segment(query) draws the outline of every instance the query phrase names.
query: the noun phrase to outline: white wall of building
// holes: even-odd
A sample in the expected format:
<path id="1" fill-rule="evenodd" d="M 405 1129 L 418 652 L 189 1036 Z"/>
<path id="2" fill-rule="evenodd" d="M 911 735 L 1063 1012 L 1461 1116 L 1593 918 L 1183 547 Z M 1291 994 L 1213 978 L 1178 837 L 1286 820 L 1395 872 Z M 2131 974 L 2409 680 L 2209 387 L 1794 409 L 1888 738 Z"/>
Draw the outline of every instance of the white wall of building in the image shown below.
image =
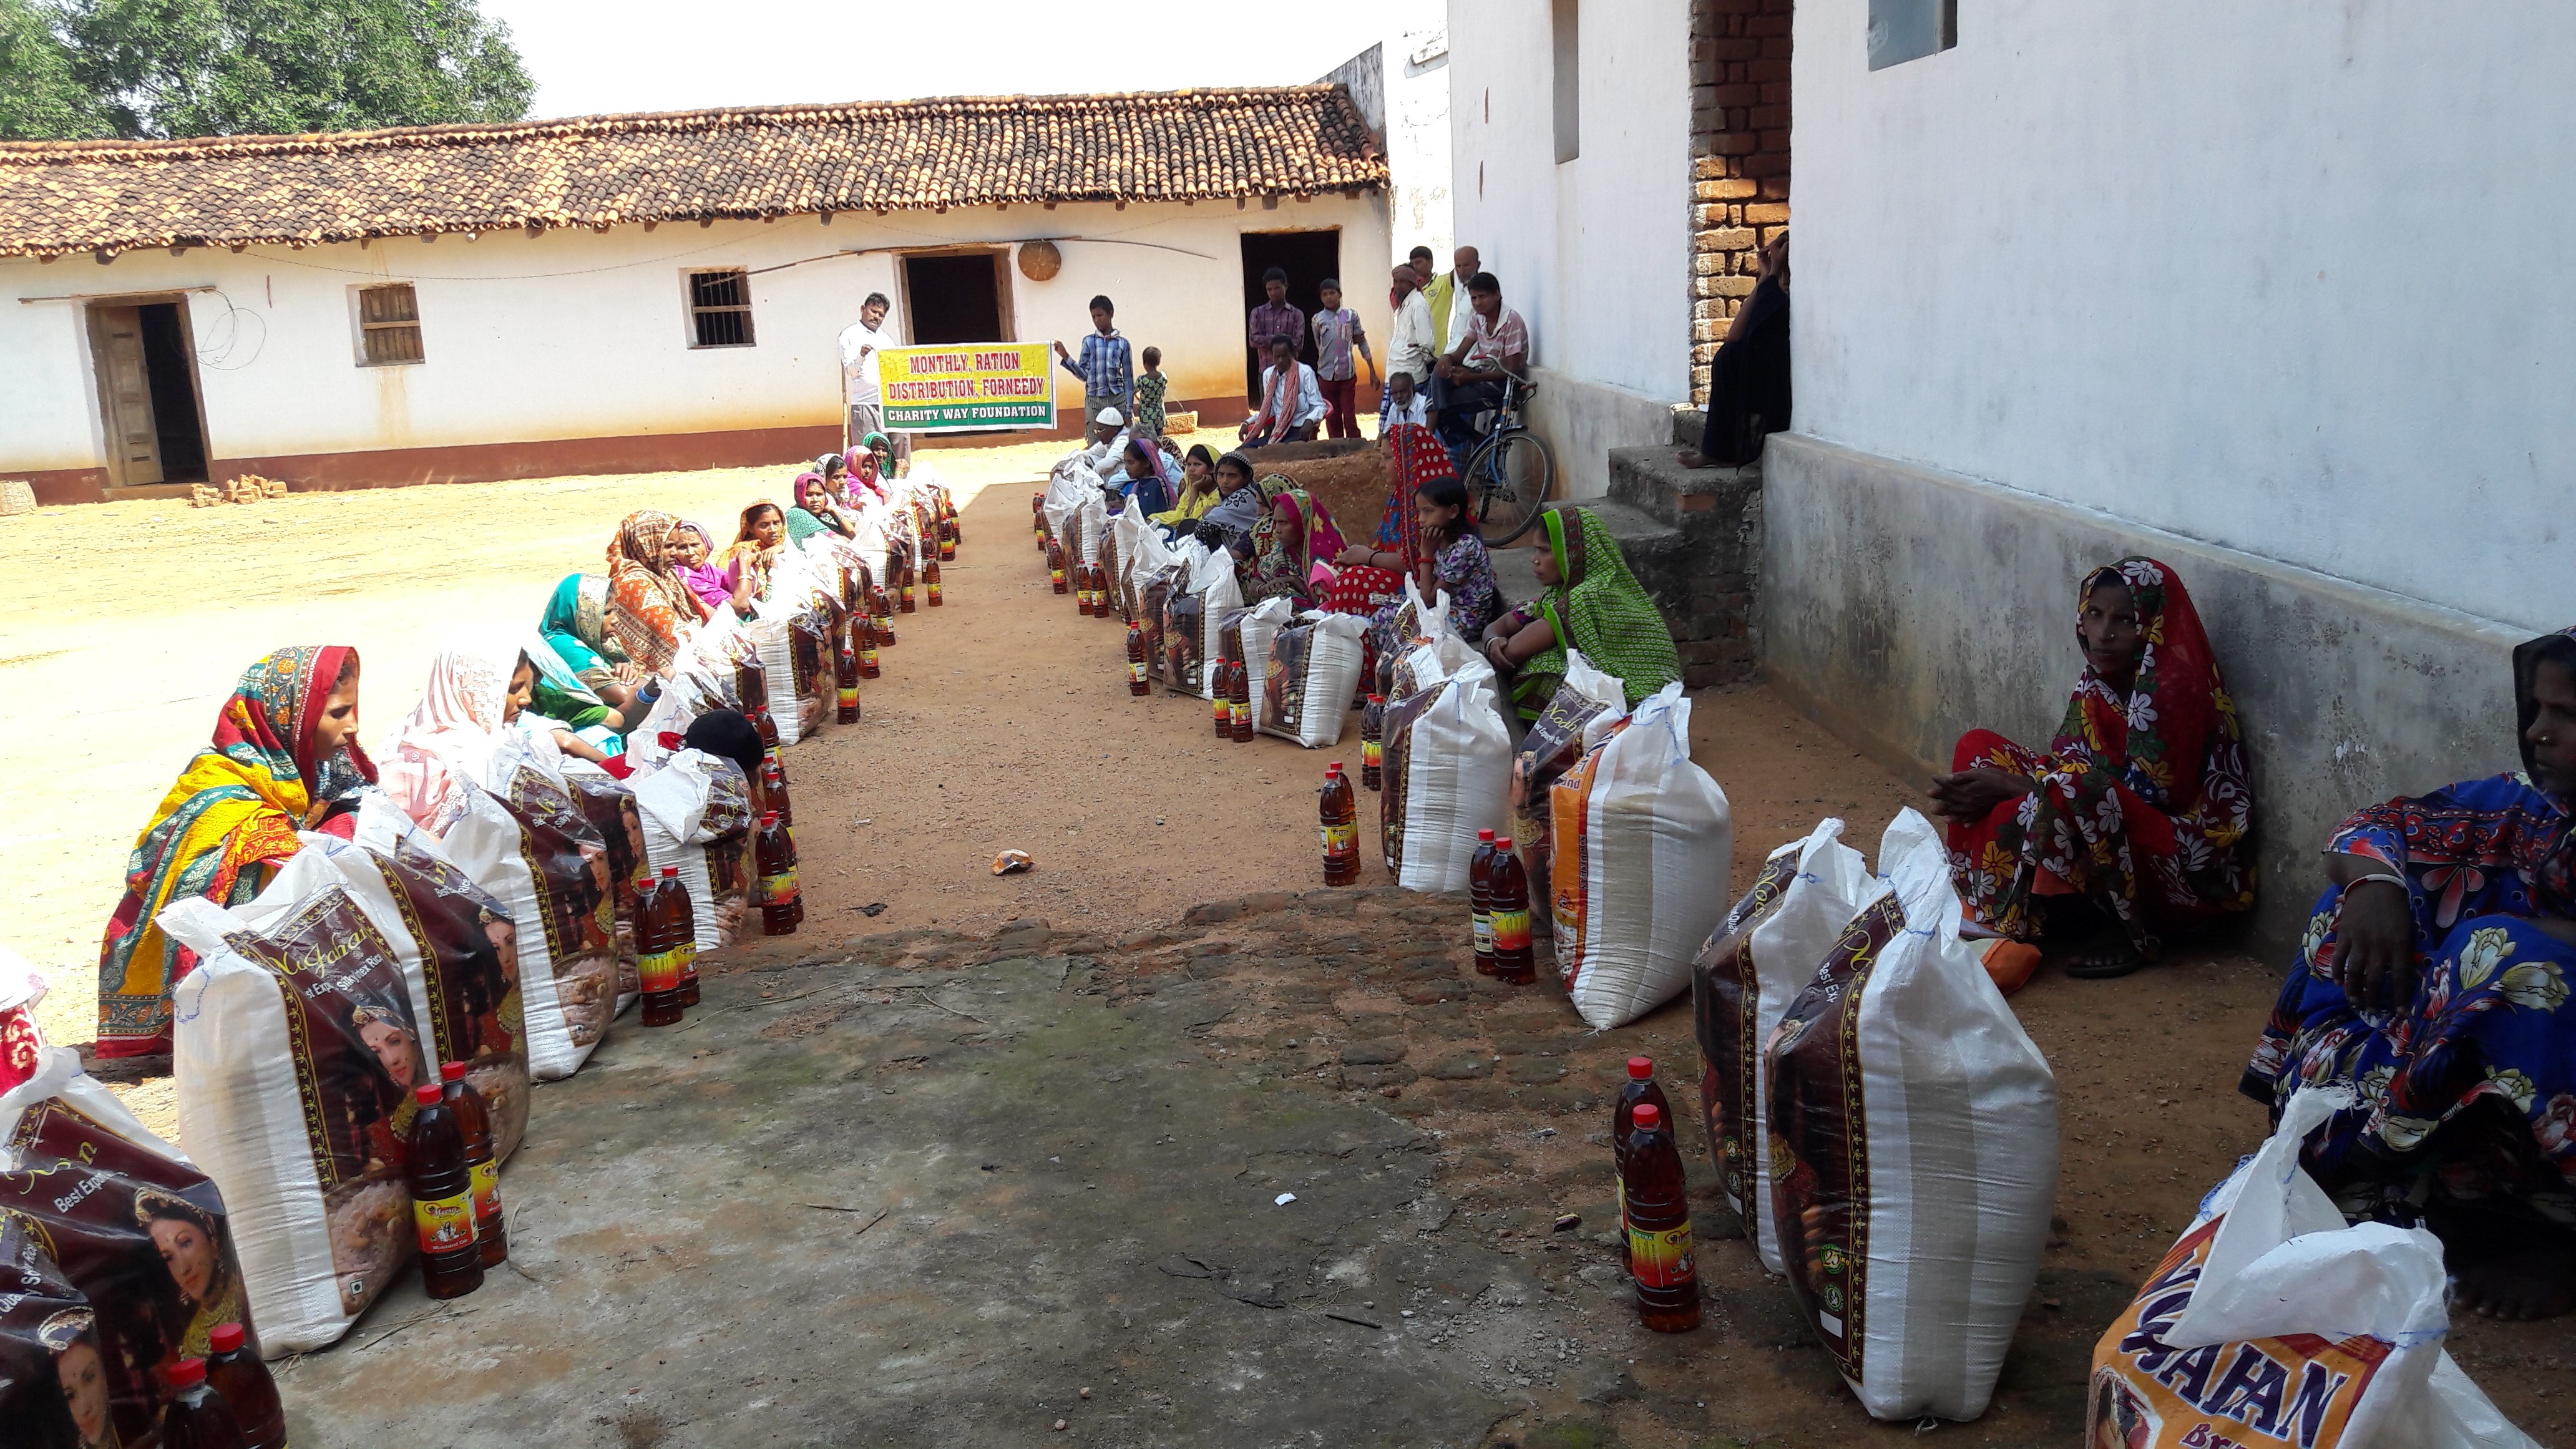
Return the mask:
<path id="1" fill-rule="evenodd" d="M 1345 85 L 1388 160 L 1390 176 L 1391 264 L 1404 262 L 1415 245 L 1429 246 L 1444 259 L 1452 248 L 1451 153 L 1446 29 L 1436 26 L 1393 33 L 1319 79 Z M 1405 19 L 1417 19 L 1418 5 L 1406 7 Z"/>
<path id="2" fill-rule="evenodd" d="M 1553 100 L 1554 48 L 1549 0 L 1450 0 L 1453 210 L 1458 243 L 1474 245 L 1532 329 L 1534 357 L 1556 392 L 1547 405 L 1566 421 L 1552 440 L 1578 497 L 1603 489 L 1601 448 L 1669 436 L 1669 421 L 1655 405 L 1690 395 L 1690 101 L 1688 8 L 1674 0 L 1579 0 L 1580 148 L 1575 159 L 1558 163 Z M 1575 430 L 1571 409 L 1620 421 L 1606 430 Z"/>
<path id="3" fill-rule="evenodd" d="M 1095 292 L 1117 299 L 1119 328 L 1137 348 L 1161 346 L 1172 398 L 1240 397 L 1244 370 L 1241 232 L 1340 228 L 1345 267 L 1386 254 L 1390 242 L 1382 196 L 1187 206 L 1090 205 L 864 217 L 642 228 L 377 242 L 312 248 L 130 253 L 103 267 L 87 259 L 0 262 L 0 475 L 102 466 L 103 433 L 81 304 L 25 298 L 218 286 L 189 296 L 211 453 L 219 459 L 832 424 L 839 415 L 837 336 L 872 289 L 904 302 L 893 252 L 831 256 L 850 248 L 920 248 L 1052 237 L 1064 256 L 1060 273 L 1042 284 L 1012 271 L 1008 304 L 1021 340 L 1061 339 L 1078 349 Z M 829 259 L 752 276 L 755 347 L 690 349 L 683 276 L 690 268 L 765 268 L 820 255 Z M 391 279 L 415 284 L 426 360 L 418 366 L 356 366 L 350 288 Z M 1388 335 L 1384 288 L 1355 287 L 1347 298 L 1374 337 Z M 1059 407 L 1079 412 L 1080 383 L 1058 371 Z"/>
<path id="4" fill-rule="evenodd" d="M 2534 631 L 2576 621 L 2576 573 L 2565 567 L 2576 520 L 2576 271 L 2568 267 L 2576 197 L 2563 183 L 2576 113 L 2576 11 L 2542 0 L 2461 6 L 1997 0 L 1962 9 L 1957 49 L 1872 74 L 1864 68 L 1865 0 L 1800 0 L 1794 37 L 1797 430 L 1858 450 L 1945 470 Z"/>

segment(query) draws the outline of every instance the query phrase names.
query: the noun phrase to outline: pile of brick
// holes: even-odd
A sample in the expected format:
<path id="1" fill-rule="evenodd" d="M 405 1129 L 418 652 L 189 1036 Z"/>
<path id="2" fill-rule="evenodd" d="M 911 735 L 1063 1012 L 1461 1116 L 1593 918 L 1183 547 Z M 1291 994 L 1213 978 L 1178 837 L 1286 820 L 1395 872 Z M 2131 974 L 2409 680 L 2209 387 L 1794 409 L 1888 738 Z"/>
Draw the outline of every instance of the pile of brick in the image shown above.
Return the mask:
<path id="1" fill-rule="evenodd" d="M 252 504 L 268 499 L 285 497 L 290 490 L 285 482 L 246 474 L 238 476 L 221 486 L 193 485 L 188 503 L 191 508 L 215 507 L 230 504 Z"/>

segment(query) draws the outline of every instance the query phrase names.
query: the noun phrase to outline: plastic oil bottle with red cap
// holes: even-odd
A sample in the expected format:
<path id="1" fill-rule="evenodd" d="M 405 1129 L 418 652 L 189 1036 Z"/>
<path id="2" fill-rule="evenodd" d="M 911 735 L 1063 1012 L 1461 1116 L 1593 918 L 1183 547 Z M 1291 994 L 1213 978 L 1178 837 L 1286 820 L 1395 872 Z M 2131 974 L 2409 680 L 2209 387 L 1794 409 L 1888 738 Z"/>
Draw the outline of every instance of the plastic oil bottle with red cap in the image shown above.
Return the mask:
<path id="1" fill-rule="evenodd" d="M 802 916 L 795 844 L 775 812 L 764 814 L 753 841 L 757 880 L 754 894 L 761 911 L 764 936 L 793 935 Z"/>
<path id="2" fill-rule="evenodd" d="M 474 1230 L 482 1264 L 486 1268 L 497 1267 L 507 1259 L 506 1223 L 498 1190 L 497 1169 L 488 1106 L 479 1092 L 466 1081 L 466 1065 L 460 1061 L 441 1063 L 442 1100 L 455 1114 L 464 1138 L 466 1159 L 473 1195 Z"/>
<path id="3" fill-rule="evenodd" d="M 288 1441 L 281 1399 L 273 1378 L 255 1350 L 249 1346 L 244 1326 L 236 1322 L 216 1325 L 209 1333 L 210 1355 L 206 1361 L 205 1380 L 231 1411 L 244 1449 L 286 1449 Z M 165 1433 L 164 1444 L 172 1442 Z"/>
<path id="4" fill-rule="evenodd" d="M 165 1381 L 173 1394 L 164 1411 L 158 1443 L 165 1449 L 247 1449 L 247 1442 L 235 1413 L 222 1394 L 208 1384 L 208 1362 L 195 1358 L 182 1358 L 168 1369 Z"/>
<path id="5" fill-rule="evenodd" d="M 1532 984 L 1536 977 L 1527 871 L 1508 836 L 1495 840 L 1488 887 L 1494 973 L 1498 979 L 1515 984 Z"/>
<path id="6" fill-rule="evenodd" d="M 1634 1127 L 1621 1169 L 1629 1264 L 1640 1321 L 1647 1329 L 1675 1334 L 1696 1328 L 1701 1319 L 1684 1170 L 1667 1112 L 1651 1101 L 1640 1101 L 1633 1109 Z"/>
<path id="7" fill-rule="evenodd" d="M 1342 761 L 1330 762 L 1327 775 L 1320 792 L 1319 814 L 1323 853 L 1324 880 L 1328 886 L 1356 885 L 1359 872 L 1355 793 L 1348 778 L 1344 775 Z"/>
<path id="8" fill-rule="evenodd" d="M 1633 1112 L 1640 1104 L 1649 1104 L 1666 1114 L 1670 1111 L 1668 1100 L 1654 1077 L 1652 1059 L 1641 1055 L 1629 1058 L 1627 1064 L 1628 1077 L 1614 1103 L 1611 1136 L 1614 1158 L 1614 1177 L 1619 1181 L 1620 1249 L 1623 1269 L 1628 1266 L 1629 1248 L 1626 1236 L 1627 1220 L 1625 1185 L 1625 1166 L 1628 1143 L 1635 1130 Z"/>
<path id="9" fill-rule="evenodd" d="M 1496 974 L 1492 917 L 1492 873 L 1497 832 L 1491 829 L 1479 829 L 1478 843 L 1471 857 L 1469 874 L 1475 967 L 1479 974 L 1491 976 Z"/>
<path id="10" fill-rule="evenodd" d="M 663 866 L 642 892 L 635 911 L 639 983 L 642 992 L 641 1024 L 649 1028 L 678 1024 L 684 1017 L 682 982 L 695 951 L 695 926 L 692 902 L 675 866 Z"/>
<path id="11" fill-rule="evenodd" d="M 455 1112 L 444 1103 L 441 1083 L 424 1082 L 415 1089 L 415 1113 L 408 1136 L 406 1171 L 425 1293 L 433 1299 L 451 1299 L 475 1292 L 483 1285 L 484 1269 L 475 1236 L 472 1182 L 462 1127 Z"/>

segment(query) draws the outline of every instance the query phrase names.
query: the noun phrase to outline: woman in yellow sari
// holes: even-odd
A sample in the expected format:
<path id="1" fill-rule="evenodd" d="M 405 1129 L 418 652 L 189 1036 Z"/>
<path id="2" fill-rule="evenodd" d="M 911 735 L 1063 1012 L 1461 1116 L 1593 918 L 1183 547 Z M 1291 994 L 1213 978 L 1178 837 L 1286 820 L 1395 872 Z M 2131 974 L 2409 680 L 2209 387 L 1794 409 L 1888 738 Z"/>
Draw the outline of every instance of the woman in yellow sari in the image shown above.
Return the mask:
<path id="1" fill-rule="evenodd" d="M 195 954 L 161 934 L 154 917 L 173 900 L 200 895 L 225 906 L 248 903 L 298 847 L 296 831 L 309 828 L 348 836 L 354 828 L 353 796 L 376 779 L 376 769 L 356 744 L 359 661 L 355 650 L 341 646 L 302 646 L 278 650 L 247 669 L 220 713 L 210 745 L 195 756 L 162 800 L 130 853 L 124 898 L 112 916 L 101 951 L 99 1057 L 126 1057 L 169 1053 L 171 990 L 195 964 Z"/>

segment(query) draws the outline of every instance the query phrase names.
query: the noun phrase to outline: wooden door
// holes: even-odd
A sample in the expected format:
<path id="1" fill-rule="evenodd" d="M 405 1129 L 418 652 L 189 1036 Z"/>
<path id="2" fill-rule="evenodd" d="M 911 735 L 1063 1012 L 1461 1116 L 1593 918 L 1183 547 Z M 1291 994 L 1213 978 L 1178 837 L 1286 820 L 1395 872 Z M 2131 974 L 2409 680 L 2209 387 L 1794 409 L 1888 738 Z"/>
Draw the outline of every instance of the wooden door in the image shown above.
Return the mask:
<path id="1" fill-rule="evenodd" d="M 111 473 L 118 484 L 130 486 L 163 482 L 164 476 L 138 306 L 93 305 L 89 308 L 93 345 L 97 356 Z"/>

